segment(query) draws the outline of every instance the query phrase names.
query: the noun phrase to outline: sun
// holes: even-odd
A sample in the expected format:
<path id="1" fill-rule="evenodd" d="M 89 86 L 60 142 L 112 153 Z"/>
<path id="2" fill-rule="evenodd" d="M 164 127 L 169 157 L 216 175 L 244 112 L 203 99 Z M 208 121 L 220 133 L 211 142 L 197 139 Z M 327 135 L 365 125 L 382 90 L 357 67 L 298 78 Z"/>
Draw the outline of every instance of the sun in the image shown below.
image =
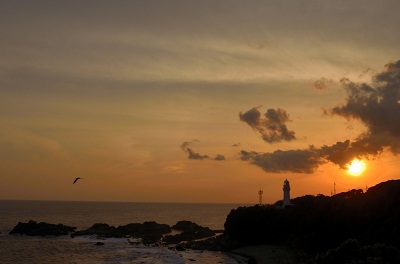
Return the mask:
<path id="1" fill-rule="evenodd" d="M 353 176 L 358 176 L 363 173 L 366 167 L 364 161 L 358 159 L 354 159 L 347 167 L 347 173 Z"/>

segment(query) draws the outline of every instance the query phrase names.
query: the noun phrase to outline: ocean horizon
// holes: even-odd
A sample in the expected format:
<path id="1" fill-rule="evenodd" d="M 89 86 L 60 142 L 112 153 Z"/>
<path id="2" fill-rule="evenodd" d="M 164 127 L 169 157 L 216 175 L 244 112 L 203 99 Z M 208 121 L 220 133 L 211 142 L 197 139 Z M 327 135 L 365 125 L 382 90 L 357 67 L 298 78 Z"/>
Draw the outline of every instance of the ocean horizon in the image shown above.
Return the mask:
<path id="1" fill-rule="evenodd" d="M 0 231 L 5 231 L 20 222 L 32 220 L 52 223 L 59 222 L 65 224 L 69 224 L 78 228 L 87 228 L 87 224 L 102 223 L 106 223 L 112 225 L 122 225 L 130 223 L 142 223 L 146 221 L 154 221 L 171 225 L 175 224 L 177 221 L 188 220 L 213 229 L 223 229 L 223 225 L 227 216 L 231 210 L 241 206 L 250 206 L 255 204 L 219 203 L 191 203 L 169 202 L 129 202 L 107 201 L 64 201 L 42 200 L 5 200 L 0 200 L 0 212 L 2 216 L 2 220 L 0 224 Z"/>

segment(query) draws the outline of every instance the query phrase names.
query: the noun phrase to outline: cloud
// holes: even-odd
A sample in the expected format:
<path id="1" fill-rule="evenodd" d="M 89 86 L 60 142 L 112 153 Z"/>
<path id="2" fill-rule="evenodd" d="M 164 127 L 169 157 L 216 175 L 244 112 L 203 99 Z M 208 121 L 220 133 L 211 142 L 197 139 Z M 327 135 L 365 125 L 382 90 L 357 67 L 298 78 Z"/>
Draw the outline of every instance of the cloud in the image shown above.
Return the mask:
<path id="1" fill-rule="evenodd" d="M 297 150 L 277 151 L 270 153 L 263 153 L 243 150 L 240 152 L 241 160 L 247 161 L 260 167 L 267 172 L 280 173 L 284 172 L 307 173 L 312 173 L 319 166 L 326 163 L 331 162 L 344 169 L 349 162 L 355 158 L 372 158 L 377 156 L 385 150 L 388 150 L 395 154 L 400 154 L 400 61 L 385 65 L 384 71 L 375 75 L 371 84 L 353 82 L 348 79 L 342 79 L 341 82 L 347 93 L 346 103 L 324 110 L 325 114 L 330 115 L 338 115 L 350 120 L 359 120 L 367 127 L 367 131 L 361 134 L 353 140 L 348 139 L 343 141 L 339 141 L 332 145 L 325 145 L 319 148 L 310 145 L 307 149 Z M 240 114 L 241 120 L 246 122 L 255 129 L 260 130 L 261 115 L 256 107 L 243 114 Z"/>
<path id="2" fill-rule="evenodd" d="M 373 157 L 379 155 L 383 151 L 383 147 L 377 142 L 371 138 L 370 139 L 364 138 L 351 142 L 350 140 L 346 140 L 342 142 L 338 142 L 331 146 L 324 146 L 319 150 L 320 156 L 344 169 L 346 169 L 346 165 L 355 158 L 369 157 Z"/>
<path id="3" fill-rule="evenodd" d="M 360 74 L 359 75 L 359 76 L 357 77 L 362 78 L 366 76 L 370 76 L 373 75 L 374 71 L 370 68 L 368 68 L 365 70 Z"/>
<path id="4" fill-rule="evenodd" d="M 347 99 L 345 103 L 325 111 L 329 114 L 341 116 L 350 120 L 360 120 L 367 128 L 367 132 L 360 135 L 357 139 L 351 146 L 354 151 L 364 155 L 368 154 L 375 155 L 380 152 L 386 147 L 395 154 L 398 154 L 400 150 L 399 139 L 400 141 L 400 61 L 385 65 L 384 71 L 375 75 L 372 84 L 360 83 L 356 83 L 352 82 L 348 79 L 342 79 L 341 81 L 347 92 Z"/>
<path id="5" fill-rule="evenodd" d="M 372 155 L 378 155 L 383 149 L 375 144 L 371 144 L 363 141 L 350 142 L 350 140 L 346 140 L 342 142 L 340 141 L 330 146 L 325 145 L 320 148 L 317 148 L 311 145 L 307 149 L 287 150 L 284 151 L 278 150 L 271 153 L 265 153 L 241 150 L 240 155 L 240 160 L 247 161 L 262 168 L 265 172 L 278 173 L 292 172 L 295 173 L 312 173 L 321 165 L 331 162 L 337 165 L 342 169 L 346 169 L 346 165 L 352 160 L 357 157 Z"/>
<path id="6" fill-rule="evenodd" d="M 209 159 L 209 156 L 207 155 L 202 155 L 194 151 L 189 147 L 191 143 L 187 141 L 182 143 L 181 148 L 183 150 L 189 155 L 188 158 L 190 159 L 201 160 L 205 159 Z"/>
<path id="7" fill-rule="evenodd" d="M 226 160 L 225 156 L 220 154 L 217 154 L 215 158 L 214 159 L 214 160 L 223 161 L 221 160 Z"/>
<path id="8" fill-rule="evenodd" d="M 282 109 L 268 109 L 262 118 L 259 109 L 262 106 L 258 106 L 251 109 L 244 113 L 240 112 L 239 114 L 240 120 L 247 123 L 252 128 L 260 133 L 262 137 L 262 139 L 268 143 L 274 143 L 284 141 L 290 141 L 295 139 L 295 132 L 289 130 L 285 124 L 286 122 L 290 121 L 288 113 Z"/>
<path id="9" fill-rule="evenodd" d="M 315 88 L 319 90 L 325 90 L 331 88 L 334 83 L 335 82 L 331 79 L 328 79 L 324 77 L 317 80 L 315 81 L 313 85 L 314 87 Z"/>
<path id="10" fill-rule="evenodd" d="M 309 149 L 301 150 L 290 150 L 286 151 L 278 150 L 271 153 L 260 153 L 252 151 L 250 152 L 242 150 L 240 153 L 242 161 L 249 161 L 249 162 L 262 168 L 264 171 L 274 173 L 290 172 L 303 173 L 312 173 L 323 161 L 317 157 L 319 156 L 311 146 Z"/>
<path id="11" fill-rule="evenodd" d="M 192 141 L 186 141 L 181 144 L 181 149 L 188 154 L 188 158 L 190 159 L 201 160 L 208 159 L 212 159 L 207 155 L 203 155 L 194 151 L 190 146 L 193 142 L 199 142 L 198 140 L 194 140 Z M 218 154 L 213 158 L 212 158 L 213 160 L 220 161 L 226 160 L 225 156 L 220 154 Z"/>

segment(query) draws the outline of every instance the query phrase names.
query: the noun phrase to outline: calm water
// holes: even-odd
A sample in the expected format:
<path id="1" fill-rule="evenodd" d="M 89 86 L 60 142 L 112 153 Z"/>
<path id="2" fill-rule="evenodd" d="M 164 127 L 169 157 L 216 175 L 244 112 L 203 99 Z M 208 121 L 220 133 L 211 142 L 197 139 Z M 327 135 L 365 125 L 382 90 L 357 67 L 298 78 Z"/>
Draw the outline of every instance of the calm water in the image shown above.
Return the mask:
<path id="1" fill-rule="evenodd" d="M 190 204 L 168 203 L 129 203 L 107 202 L 76 202 L 32 201 L 0 201 L 0 264 L 13 263 L 81 263 L 85 264 L 100 263 L 190 263 L 189 258 L 195 258 L 197 263 L 237 263 L 226 255 L 219 253 L 201 253 L 193 251 L 185 252 L 176 252 L 163 248 L 134 247 L 128 244 L 125 239 L 108 239 L 103 247 L 93 246 L 97 239 L 92 237 L 71 238 L 67 236 L 63 237 L 39 237 L 13 236 L 7 235 L 18 222 L 27 222 L 31 220 L 56 224 L 60 223 L 70 226 L 75 226 L 78 230 L 88 228 L 95 223 L 105 223 L 116 226 L 132 223 L 142 223 L 146 221 L 153 221 L 164 224 L 172 225 L 181 220 L 189 220 L 203 226 L 213 229 L 222 229 L 227 215 L 233 209 L 242 205 L 228 204 Z"/>

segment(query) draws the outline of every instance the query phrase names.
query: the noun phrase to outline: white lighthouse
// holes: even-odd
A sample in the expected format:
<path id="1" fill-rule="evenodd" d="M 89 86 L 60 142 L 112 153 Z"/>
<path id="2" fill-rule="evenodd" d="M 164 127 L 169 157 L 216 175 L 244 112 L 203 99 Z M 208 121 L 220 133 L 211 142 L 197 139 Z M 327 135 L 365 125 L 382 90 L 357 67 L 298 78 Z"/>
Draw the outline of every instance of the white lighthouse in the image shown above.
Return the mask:
<path id="1" fill-rule="evenodd" d="M 283 208 L 287 207 L 285 206 L 289 206 L 291 205 L 290 198 L 290 189 L 291 191 L 289 181 L 287 179 L 284 181 L 283 190 Z"/>

